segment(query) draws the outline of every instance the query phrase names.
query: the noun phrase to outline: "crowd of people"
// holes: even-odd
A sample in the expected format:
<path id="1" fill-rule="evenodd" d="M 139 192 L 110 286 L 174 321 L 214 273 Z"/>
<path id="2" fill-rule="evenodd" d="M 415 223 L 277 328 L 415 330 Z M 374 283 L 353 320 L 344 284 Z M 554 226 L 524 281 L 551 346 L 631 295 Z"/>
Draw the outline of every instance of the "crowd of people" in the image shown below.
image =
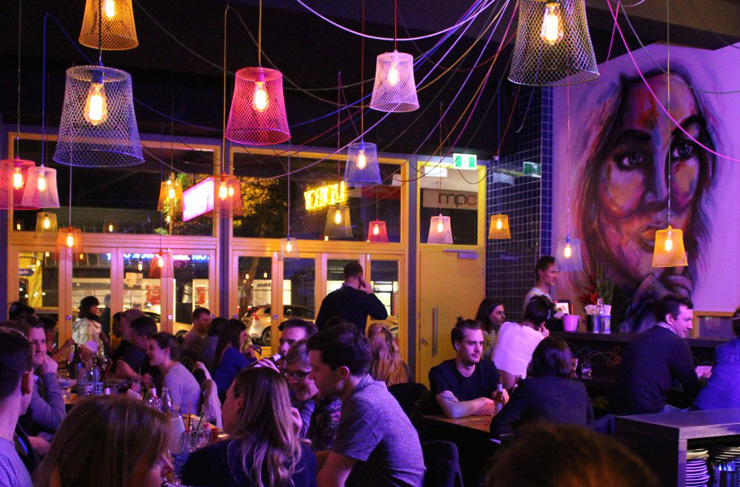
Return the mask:
<path id="1" fill-rule="evenodd" d="M 655 478 L 639 461 L 611 439 L 586 428 L 597 424 L 585 386 L 575 379 L 570 348 L 562 338 L 550 334 L 548 325 L 558 314 L 547 293 L 533 290 L 520 323 L 505 321 L 505 303 L 489 297 L 482 302 L 475 319 L 460 319 L 449 335 L 456 355 L 429 370 L 430 388 L 426 394 L 417 393 L 408 407 L 408 391 L 424 391 L 403 360 L 394 334 L 382 323 L 363 324 L 382 315 L 357 263 L 346 267 L 344 289 L 354 307 L 330 293 L 320 311 L 321 326 L 294 317 L 282 322 L 276 356 L 259 358 L 240 320 L 214 317 L 205 307 L 193 310 L 193 327 L 181 341 L 167 332 L 158 332 L 156 321 L 135 308 L 111 316 L 111 339 L 96 320 L 98 300 L 85 298 L 73 327 L 73 341 L 54 349 L 54 328 L 18 302 L 10 319 L 0 327 L 0 486 L 25 487 L 160 486 L 173 472 L 169 418 L 139 400 L 118 396 L 99 396 L 83 400 L 67 413 L 57 374 L 58 363 L 73 353 L 87 359 L 104 357 L 116 374 L 132 381 L 134 390 L 167 391 L 172 402 L 172 413 L 197 412 L 222 424 L 227 439 L 192 452 L 177 473 L 185 485 L 208 487 L 235 486 L 275 487 L 380 486 L 419 487 L 425 484 L 425 446 L 430 434 L 416 420 L 419 414 L 441 414 L 453 418 L 491 415 L 490 437 L 513 443 L 498 454 L 485 477 L 486 462 L 475 465 L 487 486 L 526 485 L 599 485 L 599 477 L 609 471 L 621 479 L 629 467 L 640 485 L 655 486 Z M 679 378 L 688 394 L 698 394 L 696 408 L 738 407 L 740 309 L 732 322 L 737 338 L 718 348 L 716 369 L 703 389 L 684 338 L 691 325 L 691 302 L 671 295 L 656 305 L 657 327 L 637 335 L 625 352 L 616 386 L 620 396 L 613 409 L 620 414 L 669 411 L 665 398 L 672 379 Z M 559 477 L 545 477 L 521 461 L 541 450 L 543 457 L 555 451 L 561 456 L 571 451 L 584 461 L 576 473 L 558 472 Z M 557 275 L 548 260 L 536 269 L 539 278 Z M 558 470 L 554 459 L 542 471 Z M 567 475 L 580 477 L 579 484 Z"/>

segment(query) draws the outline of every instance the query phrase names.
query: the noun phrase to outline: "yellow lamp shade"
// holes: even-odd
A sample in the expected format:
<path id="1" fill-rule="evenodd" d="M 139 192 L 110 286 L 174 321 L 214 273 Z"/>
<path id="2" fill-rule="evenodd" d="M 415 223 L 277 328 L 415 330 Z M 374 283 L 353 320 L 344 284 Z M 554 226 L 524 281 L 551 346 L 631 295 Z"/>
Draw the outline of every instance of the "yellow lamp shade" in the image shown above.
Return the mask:
<path id="1" fill-rule="evenodd" d="M 452 244 L 453 240 L 451 228 L 451 220 L 449 216 L 445 216 L 441 215 L 431 217 L 431 219 L 427 243 L 434 244 Z"/>
<path id="2" fill-rule="evenodd" d="M 182 186 L 179 180 L 171 178 L 160 184 L 160 190 L 157 209 L 160 212 L 169 210 L 171 212 L 175 212 L 182 205 Z"/>
<path id="3" fill-rule="evenodd" d="M 95 49 L 100 47 L 104 50 L 127 50 L 137 47 L 138 43 L 131 0 L 87 0 L 79 40 L 82 45 Z"/>
<path id="4" fill-rule="evenodd" d="M 510 231 L 508 215 L 500 214 L 492 215 L 489 230 L 488 239 L 494 240 L 497 239 L 511 239 L 511 235 Z"/>
<path id="5" fill-rule="evenodd" d="M 654 267 L 682 267 L 688 265 L 687 256 L 685 250 L 682 230 L 674 229 L 669 225 L 667 229 L 656 231 L 655 244 L 652 265 Z"/>
<path id="6" fill-rule="evenodd" d="M 53 213 L 45 212 L 39 212 L 37 214 L 35 232 L 35 237 L 57 233 L 58 229 L 58 224 L 57 215 Z"/>
<path id="7" fill-rule="evenodd" d="M 340 239 L 353 238 L 353 232 L 351 224 L 349 207 L 342 205 L 334 205 L 328 207 L 324 236 L 330 238 L 336 238 Z"/>
<path id="8" fill-rule="evenodd" d="M 79 255 L 82 251 L 82 234 L 81 230 L 73 227 L 66 227 L 59 229 L 57 236 L 57 248 L 60 256 L 65 256 L 69 257 Z"/>

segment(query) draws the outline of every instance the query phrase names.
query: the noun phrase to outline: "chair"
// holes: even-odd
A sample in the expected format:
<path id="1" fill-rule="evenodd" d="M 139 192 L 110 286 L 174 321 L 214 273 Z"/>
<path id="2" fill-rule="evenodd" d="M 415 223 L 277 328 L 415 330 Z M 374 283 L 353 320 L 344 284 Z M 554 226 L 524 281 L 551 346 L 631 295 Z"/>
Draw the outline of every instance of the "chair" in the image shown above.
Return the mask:
<path id="1" fill-rule="evenodd" d="M 459 463 L 459 455 L 457 447 L 454 443 L 446 441 L 427 441 L 422 443 L 422 449 L 426 471 L 424 483 L 424 487 L 463 487 L 463 481 L 462 474 Z"/>
<path id="2" fill-rule="evenodd" d="M 388 390 L 396 399 L 408 417 L 412 419 L 412 414 L 416 408 L 417 403 L 419 400 L 428 390 L 423 384 L 417 383 L 401 383 L 389 387 Z"/>
<path id="3" fill-rule="evenodd" d="M 222 419 L 221 402 L 218 395 L 217 387 L 205 365 L 201 362 L 196 362 L 193 368 L 193 374 L 199 382 L 201 389 L 201 414 L 208 418 L 213 418 L 217 427 L 223 428 Z"/>

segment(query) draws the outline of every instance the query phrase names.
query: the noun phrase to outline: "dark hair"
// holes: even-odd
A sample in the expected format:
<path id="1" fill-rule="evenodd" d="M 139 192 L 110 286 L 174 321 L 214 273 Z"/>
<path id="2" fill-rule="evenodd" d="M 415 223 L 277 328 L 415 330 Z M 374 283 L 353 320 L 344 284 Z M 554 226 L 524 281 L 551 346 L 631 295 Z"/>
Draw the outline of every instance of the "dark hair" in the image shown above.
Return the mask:
<path id="1" fill-rule="evenodd" d="M 545 272 L 550 266 L 555 264 L 555 258 L 552 256 L 542 256 L 537 262 L 535 269 L 535 278 L 539 280 L 539 271 Z"/>
<path id="2" fill-rule="evenodd" d="M 532 377 L 555 376 L 565 378 L 572 378 L 571 365 L 571 354 L 570 349 L 567 344 L 561 337 L 549 336 L 540 341 L 533 353 L 532 358 L 527 370 L 527 375 Z"/>
<path id="3" fill-rule="evenodd" d="M 352 324 L 344 322 L 313 335 L 308 340 L 308 350 L 320 352 L 322 362 L 334 370 L 345 365 L 353 376 L 359 376 L 368 372 L 371 359 L 369 340 Z"/>
<path id="4" fill-rule="evenodd" d="M 285 362 L 287 366 L 294 363 L 300 363 L 304 365 L 309 365 L 309 358 L 307 344 L 307 339 L 303 339 L 295 342 L 290 348 L 288 352 L 285 357 Z"/>
<path id="5" fill-rule="evenodd" d="M 736 336 L 740 337 L 740 307 L 735 310 L 735 311 L 732 318 L 732 325 L 733 331 Z"/>
<path id="6" fill-rule="evenodd" d="M 0 402 L 15 392 L 24 373 L 31 371 L 33 366 L 32 358 L 33 352 L 30 344 L 24 336 L 16 328 L 4 329 L 0 328 Z"/>
<path id="7" fill-rule="evenodd" d="M 228 322 L 228 319 L 221 317 L 217 317 L 212 319 L 209 325 L 207 336 L 221 336 L 225 327 Z"/>
<path id="8" fill-rule="evenodd" d="M 351 278 L 361 276 L 363 273 L 363 269 L 359 262 L 355 261 L 351 261 L 345 265 L 343 272 L 345 280 Z"/>
<path id="9" fill-rule="evenodd" d="M 35 313 L 35 309 L 19 301 L 15 301 L 10 305 L 8 313 L 8 318 L 11 320 L 15 319 L 18 316 L 22 314 L 32 315 Z"/>
<path id="10" fill-rule="evenodd" d="M 674 319 L 680 314 L 680 306 L 684 306 L 689 309 L 693 309 L 693 303 L 689 298 L 676 294 L 667 294 L 657 302 L 655 308 L 655 317 L 658 322 L 664 322 L 666 314 L 670 314 Z"/>
<path id="11" fill-rule="evenodd" d="M 463 342 L 465 335 L 464 330 L 481 330 L 481 323 L 476 320 L 463 320 L 462 318 L 458 318 L 458 321 L 451 331 L 451 340 L 454 348 L 455 343 Z"/>
<path id="12" fill-rule="evenodd" d="M 45 328 L 43 321 L 38 317 L 34 315 L 29 315 L 23 314 L 17 316 L 13 321 L 16 323 L 21 324 L 25 330 L 25 334 L 28 334 L 28 331 L 33 328 Z"/>
<path id="13" fill-rule="evenodd" d="M 221 361 L 224 351 L 230 346 L 236 347 L 238 349 L 240 347 L 239 338 L 242 331 L 246 330 L 246 325 L 238 319 L 229 319 L 225 325 L 223 331 L 218 340 L 214 355 L 213 367 L 215 368 Z"/>
<path id="14" fill-rule="evenodd" d="M 482 328 L 490 332 L 494 327 L 494 326 L 490 319 L 490 315 L 497 307 L 505 304 L 502 299 L 487 297 L 482 300 L 479 306 L 476 316 L 476 320 L 481 323 Z"/>
<path id="15" fill-rule="evenodd" d="M 299 318 L 291 318 L 279 324 L 278 328 L 281 332 L 287 329 L 296 328 L 303 328 L 305 332 L 307 338 L 312 336 L 318 332 L 317 328 L 315 324 L 309 321 L 304 320 Z"/>
<path id="16" fill-rule="evenodd" d="M 180 353 L 180 349 L 176 339 L 172 334 L 165 332 L 160 332 L 151 336 L 150 340 L 154 340 L 161 350 L 169 349 L 170 355 L 171 360 L 176 361 L 179 359 Z"/>
<path id="17" fill-rule="evenodd" d="M 634 487 L 659 487 L 659 481 L 641 459 L 613 438 L 594 432 L 582 427 L 568 426 L 556 426 L 540 424 L 521 429 L 521 433 L 509 447 L 501 450 L 494 457 L 485 482 L 485 487 Z M 538 459 L 534 469 L 532 459 Z"/>
<path id="18" fill-rule="evenodd" d="M 57 326 L 57 322 L 50 318 L 45 316 L 41 316 L 43 317 L 39 317 L 42 323 L 45 330 L 45 331 L 50 332 L 48 331 L 53 331 L 56 326 Z"/>
<path id="19" fill-rule="evenodd" d="M 99 300 L 94 296 L 86 296 L 81 300 L 79 308 L 79 318 L 98 319 L 100 318 L 98 316 L 90 312 L 90 307 L 99 305 Z"/>
<path id="20" fill-rule="evenodd" d="M 199 319 L 202 314 L 206 314 L 210 315 L 212 313 L 206 308 L 202 307 L 198 307 L 193 310 L 192 315 L 192 320 L 193 322 L 198 319 Z"/>
<path id="21" fill-rule="evenodd" d="M 526 306 L 524 314 L 524 320 L 532 322 L 535 326 L 539 327 L 543 323 L 551 317 L 551 312 L 554 307 L 553 303 L 545 296 L 534 296 Z"/>
<path id="22" fill-rule="evenodd" d="M 141 337 L 151 338 L 157 331 L 157 327 L 156 323 L 152 317 L 146 316 L 143 316 L 136 318 L 130 323 L 130 327 L 133 333 Z"/>

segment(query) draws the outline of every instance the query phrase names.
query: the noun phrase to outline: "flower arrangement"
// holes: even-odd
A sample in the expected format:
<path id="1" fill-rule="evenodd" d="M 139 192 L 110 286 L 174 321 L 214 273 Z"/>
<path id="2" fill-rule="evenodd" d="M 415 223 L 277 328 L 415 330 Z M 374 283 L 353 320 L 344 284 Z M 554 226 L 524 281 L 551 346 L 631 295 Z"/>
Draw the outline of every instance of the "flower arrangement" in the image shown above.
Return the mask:
<path id="1" fill-rule="evenodd" d="M 614 289 L 614 284 L 603 277 L 603 272 L 600 266 L 597 265 L 596 276 L 592 273 L 589 273 L 589 283 L 584 287 L 584 291 L 578 297 L 579 303 L 583 306 L 598 304 L 598 299 L 601 298 L 605 304 L 610 304 L 612 300 Z"/>

